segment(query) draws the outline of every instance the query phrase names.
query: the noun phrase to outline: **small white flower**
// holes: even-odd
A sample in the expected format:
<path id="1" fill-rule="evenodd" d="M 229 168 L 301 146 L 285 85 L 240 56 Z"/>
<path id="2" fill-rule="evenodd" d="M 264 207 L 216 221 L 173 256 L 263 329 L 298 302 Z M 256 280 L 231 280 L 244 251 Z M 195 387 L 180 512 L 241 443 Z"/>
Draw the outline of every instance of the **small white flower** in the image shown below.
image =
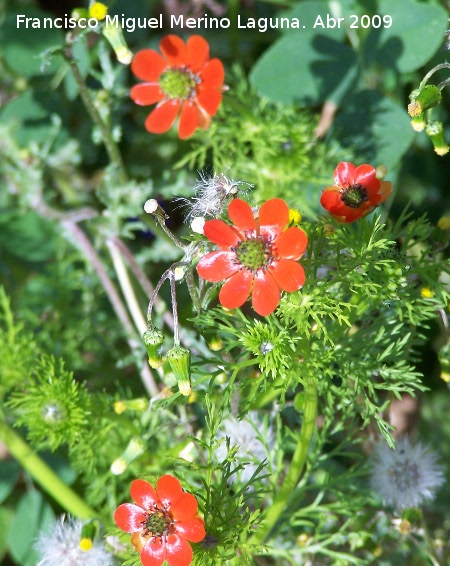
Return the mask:
<path id="1" fill-rule="evenodd" d="M 264 433 L 264 443 L 261 437 L 261 432 L 263 428 L 262 424 L 257 417 L 256 413 L 250 412 L 245 419 L 239 420 L 231 415 L 224 420 L 221 428 L 217 434 L 217 439 L 229 437 L 231 447 L 236 446 L 240 447 L 235 455 L 239 463 L 246 463 L 244 469 L 237 473 L 239 481 L 245 483 L 249 481 L 259 465 L 265 460 L 269 459 L 269 451 L 274 448 L 275 440 L 275 435 L 273 430 L 270 426 Z M 220 461 L 225 459 L 227 455 L 227 447 L 226 442 L 222 442 L 216 451 L 216 456 Z M 267 463 L 270 471 L 270 462 Z"/>
<path id="2" fill-rule="evenodd" d="M 373 456 L 371 476 L 371 486 L 378 495 L 382 497 L 386 504 L 392 506 L 397 510 L 419 506 L 423 501 L 432 500 L 435 496 L 435 492 L 445 481 L 442 467 L 437 464 L 438 455 L 427 447 L 420 443 L 412 444 L 406 435 L 397 441 L 395 449 L 391 449 L 384 441 L 378 445 Z"/>
<path id="3" fill-rule="evenodd" d="M 203 234 L 204 234 L 205 218 L 200 216 L 193 218 L 193 219 L 190 225 L 191 229 L 194 233 Z"/>
<path id="4" fill-rule="evenodd" d="M 35 546 L 40 558 L 37 566 L 109 566 L 113 564 L 113 559 L 111 555 L 100 542 L 94 541 L 92 547 L 86 550 L 80 546 L 82 529 L 83 525 L 82 521 L 62 516 L 48 531 L 40 533 Z"/>
<path id="5" fill-rule="evenodd" d="M 150 199 L 145 202 L 144 207 L 144 211 L 149 214 L 152 214 L 158 209 L 159 205 L 156 199 Z"/>

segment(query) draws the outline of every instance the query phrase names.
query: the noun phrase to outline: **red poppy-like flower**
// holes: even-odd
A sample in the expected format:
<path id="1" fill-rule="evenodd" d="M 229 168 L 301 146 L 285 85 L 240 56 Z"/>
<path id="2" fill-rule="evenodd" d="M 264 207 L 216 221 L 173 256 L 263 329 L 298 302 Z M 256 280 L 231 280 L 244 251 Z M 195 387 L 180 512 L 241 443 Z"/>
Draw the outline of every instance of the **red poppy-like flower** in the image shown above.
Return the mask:
<path id="1" fill-rule="evenodd" d="M 197 35 L 191 36 L 186 43 L 178 36 L 168 35 L 163 38 L 160 43 L 161 54 L 151 49 L 145 49 L 138 52 L 133 59 L 131 66 L 132 71 L 137 77 L 145 82 L 132 87 L 130 95 L 134 102 L 143 106 L 158 103 L 146 119 L 145 126 L 150 133 L 164 133 L 170 129 L 179 113 L 180 115 L 178 131 L 181 140 L 191 136 L 197 128 L 208 129 L 210 122 L 210 118 L 215 115 L 221 103 L 224 77 L 223 63 L 218 59 L 209 59 L 209 45 L 205 39 Z"/>
<path id="2" fill-rule="evenodd" d="M 130 494 L 136 505 L 127 503 L 120 505 L 114 513 L 114 519 L 118 527 L 126 532 L 132 533 L 131 541 L 135 549 L 140 552 L 141 561 L 144 566 L 161 566 L 166 559 L 169 566 L 189 566 L 193 558 L 193 550 L 187 541 L 200 542 L 205 536 L 204 522 L 197 513 L 198 506 L 196 498 L 191 494 L 184 492 L 180 483 L 176 478 L 170 475 L 164 475 L 157 482 L 155 490 L 146 480 L 134 480 L 131 485 Z"/>
<path id="3" fill-rule="evenodd" d="M 266 316 L 273 312 L 279 303 L 281 290 L 293 292 L 304 286 L 305 274 L 302 266 L 296 261 L 304 254 L 307 244 L 307 235 L 298 227 L 289 227 L 289 208 L 282 199 L 276 198 L 267 201 L 260 207 L 258 219 L 255 219 L 252 209 L 245 201 L 237 198 L 231 201 L 228 208 L 228 213 L 234 227 L 218 219 L 205 221 L 204 233 L 207 238 L 220 247 L 220 251 L 213 251 L 204 256 L 197 265 L 198 274 L 207 281 L 216 282 L 227 279 L 219 294 L 219 300 L 222 306 L 230 309 L 242 306 L 251 293 L 253 309 L 260 315 Z"/>
<path id="4" fill-rule="evenodd" d="M 321 204 L 340 223 L 350 223 L 371 213 L 381 203 L 386 201 L 392 190 L 392 183 L 385 181 L 379 181 L 376 177 L 376 171 L 372 166 L 364 164 L 357 167 L 353 164 L 348 162 L 340 162 L 334 172 L 334 179 L 336 184 L 325 188 L 322 193 L 320 200 Z"/>

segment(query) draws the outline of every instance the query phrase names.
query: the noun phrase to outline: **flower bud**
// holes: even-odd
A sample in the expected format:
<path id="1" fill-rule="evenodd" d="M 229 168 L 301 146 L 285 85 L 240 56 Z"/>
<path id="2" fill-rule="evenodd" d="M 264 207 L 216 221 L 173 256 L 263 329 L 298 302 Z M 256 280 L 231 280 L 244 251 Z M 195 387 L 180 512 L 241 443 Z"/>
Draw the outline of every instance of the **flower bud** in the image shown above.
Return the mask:
<path id="1" fill-rule="evenodd" d="M 118 61 L 123 64 L 126 65 L 130 64 L 133 57 L 133 53 L 129 50 L 125 42 L 123 35 L 122 29 L 119 24 L 118 26 L 106 24 L 102 29 L 102 33 L 107 40 L 109 42 L 115 53 Z"/>
<path id="2" fill-rule="evenodd" d="M 108 10 L 107 6 L 104 4 L 99 2 L 95 2 L 90 6 L 89 11 L 89 17 L 92 18 L 99 20 L 103 20 L 106 17 Z"/>
<path id="3" fill-rule="evenodd" d="M 143 340 L 147 350 L 148 356 L 148 362 L 150 366 L 154 369 L 158 369 L 162 364 L 162 358 L 160 352 L 161 347 L 164 341 L 164 334 L 159 329 L 149 328 L 143 335 Z"/>
<path id="4" fill-rule="evenodd" d="M 426 126 L 426 122 L 424 113 L 419 114 L 419 115 L 412 117 L 411 124 L 412 128 L 417 132 L 421 132 L 424 130 Z"/>
<path id="5" fill-rule="evenodd" d="M 110 468 L 111 473 L 115 475 L 119 475 L 123 473 L 127 468 L 129 464 L 144 453 L 146 449 L 146 445 L 143 439 L 139 437 L 133 437 L 130 441 L 126 449 L 122 455 L 113 462 Z"/>
<path id="6" fill-rule="evenodd" d="M 413 98 L 411 102 L 408 106 L 408 114 L 412 117 L 419 116 L 425 111 L 438 105 L 442 101 L 442 96 L 439 88 L 434 85 L 427 85 L 421 89 L 417 95 Z"/>
<path id="7" fill-rule="evenodd" d="M 119 400 L 114 403 L 114 410 L 117 414 L 121 414 L 127 410 L 131 409 L 135 411 L 142 412 L 148 408 L 149 404 L 148 399 L 142 398 L 135 398 L 137 399 L 123 400 Z"/>
<path id="8" fill-rule="evenodd" d="M 182 395 L 187 396 L 191 395 L 190 368 L 190 362 L 191 356 L 190 351 L 182 346 L 175 346 L 167 352 L 167 360 L 177 380 L 179 389 Z"/>
<path id="9" fill-rule="evenodd" d="M 428 123 L 425 131 L 430 138 L 434 146 L 434 150 L 438 155 L 442 156 L 448 153 L 449 147 L 445 140 L 444 132 L 442 123 L 437 121 L 432 121 Z"/>

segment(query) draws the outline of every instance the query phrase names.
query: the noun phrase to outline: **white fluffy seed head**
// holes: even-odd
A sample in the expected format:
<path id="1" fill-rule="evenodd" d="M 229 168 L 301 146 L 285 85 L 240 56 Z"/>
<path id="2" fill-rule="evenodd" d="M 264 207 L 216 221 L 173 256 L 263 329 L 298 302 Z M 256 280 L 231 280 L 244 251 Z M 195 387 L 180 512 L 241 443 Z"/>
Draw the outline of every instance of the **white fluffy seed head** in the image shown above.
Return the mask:
<path id="1" fill-rule="evenodd" d="M 384 500 L 386 504 L 393 507 L 397 510 L 420 506 L 423 502 L 434 499 L 436 491 L 445 481 L 442 467 L 437 463 L 438 455 L 426 446 L 420 443 L 412 444 L 406 435 L 397 441 L 395 449 L 391 449 L 385 442 L 380 443 L 375 450 L 372 460 L 371 485 L 374 491 Z"/>

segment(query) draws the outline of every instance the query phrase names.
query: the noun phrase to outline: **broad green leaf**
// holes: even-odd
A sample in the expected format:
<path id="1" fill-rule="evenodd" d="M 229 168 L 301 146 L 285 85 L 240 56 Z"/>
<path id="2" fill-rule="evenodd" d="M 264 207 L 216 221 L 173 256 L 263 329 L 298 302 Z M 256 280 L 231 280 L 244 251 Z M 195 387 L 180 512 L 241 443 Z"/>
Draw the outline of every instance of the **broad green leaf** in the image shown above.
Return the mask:
<path id="1" fill-rule="evenodd" d="M 55 136 L 56 130 L 51 118 L 52 113 L 64 114 L 65 110 L 61 106 L 59 98 L 53 93 L 35 91 L 34 94 L 31 89 L 25 92 L 21 95 L 7 103 L 0 111 L 0 121 L 4 123 L 12 125 L 12 134 L 17 144 L 22 147 L 28 145 L 33 141 L 40 143 L 48 142 L 50 136 Z"/>
<path id="2" fill-rule="evenodd" d="M 383 67 L 393 67 L 400 72 L 410 72 L 423 66 L 443 43 L 445 31 L 448 27 L 448 13 L 439 6 L 411 0 L 380 0 L 378 13 L 392 16 L 392 26 L 388 28 L 372 29 L 368 36 L 363 48 L 363 56 L 368 62 L 372 61 Z"/>
<path id="3" fill-rule="evenodd" d="M 13 513 L 11 510 L 4 507 L 0 507 L 0 564 L 7 551 L 8 547 L 8 536 L 10 525 L 12 519 Z"/>
<path id="4" fill-rule="evenodd" d="M 342 146 L 350 148 L 359 162 L 367 162 L 374 166 L 384 165 L 390 170 L 395 167 L 414 139 L 414 132 L 410 126 L 409 117 L 404 109 L 377 91 L 371 90 L 365 90 L 355 93 L 347 98 L 334 123 L 333 133 Z"/>
<path id="5" fill-rule="evenodd" d="M 8 66 L 12 70 L 25 77 L 30 77 L 34 75 L 49 74 L 54 73 L 61 62 L 60 57 L 54 56 L 44 66 L 42 56 L 45 52 L 63 46 L 63 35 L 62 30 L 48 27 L 44 28 L 44 18 L 49 18 L 53 21 L 54 17 L 49 13 L 34 9 L 21 9 L 20 13 L 29 18 L 37 18 L 28 22 L 28 29 L 23 22 L 17 27 L 17 14 L 9 15 L 5 20 L 0 37 L 1 51 Z M 31 27 L 33 23 L 40 23 L 40 28 Z"/>
<path id="6" fill-rule="evenodd" d="M 274 101 L 289 104 L 296 102 L 307 105 L 317 105 L 324 101 L 336 89 L 343 78 L 349 71 L 356 61 L 356 57 L 350 47 L 324 34 L 300 34 L 288 33 L 266 51 L 254 66 L 250 75 L 250 82 L 259 94 Z"/>
<path id="7" fill-rule="evenodd" d="M 42 494 L 38 491 L 31 491 L 23 495 L 18 504 L 16 513 L 11 522 L 8 536 L 9 550 L 10 554 L 17 562 L 23 566 L 34 566 L 38 561 L 36 552 L 33 547 L 39 532 L 46 529 L 54 519 L 54 515 L 48 503 L 44 501 Z"/>
<path id="8" fill-rule="evenodd" d="M 0 462 L 0 503 L 3 503 L 13 490 L 18 478 L 21 469 L 18 463 L 14 460 L 5 460 Z"/>

